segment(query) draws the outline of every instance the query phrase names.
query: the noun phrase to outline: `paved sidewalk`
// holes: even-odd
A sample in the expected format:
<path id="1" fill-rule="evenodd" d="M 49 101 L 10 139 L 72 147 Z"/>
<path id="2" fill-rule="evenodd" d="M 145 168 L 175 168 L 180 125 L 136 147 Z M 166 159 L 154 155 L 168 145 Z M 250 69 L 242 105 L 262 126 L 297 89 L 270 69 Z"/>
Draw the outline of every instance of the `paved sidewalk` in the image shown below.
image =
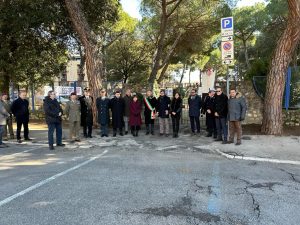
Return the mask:
<path id="1" fill-rule="evenodd" d="M 219 142 L 215 142 L 211 144 L 213 150 L 224 156 L 228 158 L 232 158 L 257 161 L 262 161 L 278 163 L 284 163 L 300 165 L 300 137 L 294 136 L 284 137 L 270 136 L 258 135 L 253 136 L 246 136 L 243 138 L 251 140 L 243 140 L 242 145 L 238 146 L 232 144 L 228 144 L 224 145 Z"/>

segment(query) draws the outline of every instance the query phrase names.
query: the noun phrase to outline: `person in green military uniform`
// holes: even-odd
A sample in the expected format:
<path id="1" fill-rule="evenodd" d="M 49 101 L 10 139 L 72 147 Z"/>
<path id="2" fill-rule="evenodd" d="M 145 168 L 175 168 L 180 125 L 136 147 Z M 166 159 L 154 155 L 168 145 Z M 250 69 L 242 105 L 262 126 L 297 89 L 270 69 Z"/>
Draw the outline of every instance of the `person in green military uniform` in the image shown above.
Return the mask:
<path id="1" fill-rule="evenodd" d="M 80 130 L 81 110 L 81 105 L 77 98 L 77 94 L 74 92 L 70 94 L 70 101 L 67 102 L 65 110 L 65 113 L 68 118 L 69 122 L 69 134 L 71 142 L 80 142 L 79 132 Z"/>

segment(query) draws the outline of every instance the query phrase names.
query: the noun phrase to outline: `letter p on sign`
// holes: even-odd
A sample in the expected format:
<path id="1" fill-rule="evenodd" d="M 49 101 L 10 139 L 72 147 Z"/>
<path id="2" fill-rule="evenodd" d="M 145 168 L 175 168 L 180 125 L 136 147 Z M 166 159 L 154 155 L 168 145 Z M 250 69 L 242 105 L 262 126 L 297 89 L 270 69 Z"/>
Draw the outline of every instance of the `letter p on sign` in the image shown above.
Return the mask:
<path id="1" fill-rule="evenodd" d="M 227 17 L 229 18 L 222 18 L 222 29 L 233 29 L 233 18 L 231 17 Z"/>

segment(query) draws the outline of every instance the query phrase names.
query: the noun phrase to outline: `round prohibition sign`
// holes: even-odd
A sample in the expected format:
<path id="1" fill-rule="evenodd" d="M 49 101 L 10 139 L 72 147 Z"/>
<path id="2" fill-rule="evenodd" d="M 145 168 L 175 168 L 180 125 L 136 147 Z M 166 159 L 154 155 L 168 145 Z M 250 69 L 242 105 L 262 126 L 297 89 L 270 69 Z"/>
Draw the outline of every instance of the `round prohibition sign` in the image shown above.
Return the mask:
<path id="1" fill-rule="evenodd" d="M 227 51 L 231 50 L 232 46 L 233 45 L 229 42 L 227 42 L 223 45 L 223 49 Z"/>

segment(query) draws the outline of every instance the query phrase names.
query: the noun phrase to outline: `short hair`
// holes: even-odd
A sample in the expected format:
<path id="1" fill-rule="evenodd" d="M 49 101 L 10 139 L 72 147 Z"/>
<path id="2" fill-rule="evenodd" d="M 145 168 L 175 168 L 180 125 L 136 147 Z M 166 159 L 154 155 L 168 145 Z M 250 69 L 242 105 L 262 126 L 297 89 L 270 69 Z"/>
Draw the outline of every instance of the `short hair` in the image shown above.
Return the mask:
<path id="1" fill-rule="evenodd" d="M 234 91 L 236 92 L 238 91 L 234 88 L 230 88 L 230 91 Z"/>
<path id="2" fill-rule="evenodd" d="M 121 93 L 120 90 L 116 90 L 115 93 L 115 94 L 119 93 L 120 94 Z"/>
<path id="3" fill-rule="evenodd" d="M 162 89 L 160 90 L 160 94 L 161 92 L 165 93 L 165 91 L 166 90 Z"/>
<path id="4" fill-rule="evenodd" d="M 75 95 L 76 97 L 77 93 L 76 92 L 72 92 L 70 95 L 70 96 L 74 96 Z"/>
<path id="5" fill-rule="evenodd" d="M 222 87 L 218 86 L 216 86 L 216 89 L 220 89 L 223 90 Z"/>
<path id="6" fill-rule="evenodd" d="M 49 90 L 51 91 L 48 91 L 48 96 L 49 98 L 51 94 L 55 92 L 53 90 Z"/>

